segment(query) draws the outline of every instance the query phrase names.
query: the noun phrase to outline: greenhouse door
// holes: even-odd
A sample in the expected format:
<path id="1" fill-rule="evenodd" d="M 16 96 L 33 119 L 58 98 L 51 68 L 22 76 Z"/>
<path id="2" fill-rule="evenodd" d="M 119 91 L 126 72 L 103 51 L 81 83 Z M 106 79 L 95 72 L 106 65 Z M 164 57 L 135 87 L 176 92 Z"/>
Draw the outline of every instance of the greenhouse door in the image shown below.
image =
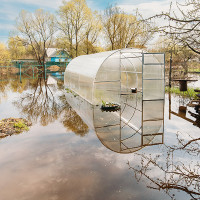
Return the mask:
<path id="1" fill-rule="evenodd" d="M 141 148 L 141 142 L 142 120 L 142 68 L 141 63 L 142 57 L 141 52 L 136 51 L 132 52 L 129 50 L 122 50 L 121 53 L 121 95 L 120 100 L 121 98 L 120 121 L 120 148 L 121 152 L 133 152 Z"/>
<path id="2" fill-rule="evenodd" d="M 142 53 L 142 70 L 143 74 L 142 79 L 143 90 L 142 101 L 142 133 L 141 135 L 142 145 L 150 145 L 159 144 L 163 143 L 164 123 L 164 103 L 165 81 L 164 76 L 165 70 L 165 55 L 162 53 Z"/>

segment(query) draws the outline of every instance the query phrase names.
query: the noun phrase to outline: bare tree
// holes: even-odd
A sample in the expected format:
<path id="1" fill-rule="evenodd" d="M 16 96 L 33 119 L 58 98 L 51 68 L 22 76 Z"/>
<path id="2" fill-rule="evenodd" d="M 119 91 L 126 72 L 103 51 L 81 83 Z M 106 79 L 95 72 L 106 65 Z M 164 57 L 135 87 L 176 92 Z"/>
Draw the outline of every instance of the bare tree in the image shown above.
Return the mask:
<path id="1" fill-rule="evenodd" d="M 161 26 L 159 27 L 159 31 L 165 34 L 166 35 L 173 35 L 173 36 L 178 43 L 188 47 L 189 48 L 193 51 L 198 54 L 200 54 L 200 48 L 199 50 L 200 42 L 200 1 L 198 0 L 185 0 L 185 3 L 183 4 L 176 2 L 176 5 L 172 4 L 171 4 L 169 12 L 164 13 L 157 15 L 154 16 L 148 19 L 150 19 L 161 18 L 169 22 L 168 23 L 167 25 Z"/>
<path id="2" fill-rule="evenodd" d="M 40 65 L 44 65 L 46 53 L 46 49 L 51 45 L 54 33 L 56 32 L 55 21 L 55 19 L 53 15 L 40 9 L 39 9 L 34 12 L 35 13 L 30 13 L 24 10 L 22 10 L 17 19 L 16 26 L 16 28 L 18 32 L 18 40 L 22 42 L 24 46 L 31 46 L 32 49 L 35 57 Z"/>

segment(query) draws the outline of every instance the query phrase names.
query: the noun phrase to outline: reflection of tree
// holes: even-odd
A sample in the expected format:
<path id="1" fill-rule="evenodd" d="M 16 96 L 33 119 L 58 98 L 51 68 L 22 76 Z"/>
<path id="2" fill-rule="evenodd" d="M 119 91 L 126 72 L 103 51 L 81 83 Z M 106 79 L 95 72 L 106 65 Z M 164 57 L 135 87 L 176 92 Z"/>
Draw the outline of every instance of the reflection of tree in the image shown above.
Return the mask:
<path id="1" fill-rule="evenodd" d="M 65 127 L 70 129 L 71 130 L 76 134 L 81 136 L 82 137 L 86 135 L 84 134 L 87 134 L 89 130 L 88 126 L 87 126 L 81 118 L 75 111 L 70 108 L 66 113 L 65 111 L 65 115 L 64 118 L 62 122 Z"/>
<path id="2" fill-rule="evenodd" d="M 7 86 L 9 82 L 8 80 L 6 81 L 1 81 L 0 79 L 0 103 L 2 99 L 3 98 L 7 96 L 6 89 Z"/>
<path id="3" fill-rule="evenodd" d="M 22 113 L 26 115 L 28 119 L 34 122 L 35 122 L 39 119 L 40 119 L 40 123 L 44 126 L 48 125 L 48 123 L 55 121 L 64 109 L 63 106 L 62 101 L 58 100 L 60 99 L 55 97 L 53 93 L 51 88 L 46 83 L 43 79 L 38 79 L 36 83 L 32 86 L 35 86 L 29 91 L 22 95 L 18 101 L 14 102 L 17 107 L 20 108 Z"/>
<path id="4" fill-rule="evenodd" d="M 7 85 L 8 85 L 9 81 L 8 80 L 4 81 L 1 81 L 0 79 L 0 93 L 4 93 Z"/>
<path id="5" fill-rule="evenodd" d="M 20 109 L 22 114 L 26 116 L 28 120 L 36 123 L 39 119 L 42 125 L 45 126 L 57 120 L 60 116 L 64 116 L 61 120 L 64 126 L 73 131 L 77 135 L 83 136 L 89 131 L 88 127 L 82 120 L 78 114 L 71 108 L 66 100 L 65 95 L 59 93 L 59 91 L 62 91 L 63 83 L 59 82 L 56 88 L 52 86 L 47 85 L 43 79 L 39 79 L 34 81 L 26 92 L 22 94 L 18 100 L 13 103 Z M 25 86 L 22 88 L 27 89 Z M 23 80 L 22 83 L 23 86 Z"/>
<path id="6" fill-rule="evenodd" d="M 147 187 L 153 189 L 160 190 L 164 190 L 172 199 L 176 199 L 175 195 L 175 191 L 181 191 L 188 195 L 186 199 L 200 199 L 200 162 L 195 159 L 199 156 L 200 150 L 199 151 L 200 143 L 200 138 L 193 138 L 188 133 L 189 140 L 184 139 L 180 137 L 181 132 L 177 132 L 177 145 L 169 146 L 165 146 L 165 152 L 162 156 L 158 155 L 148 155 L 136 153 L 136 156 L 139 156 L 141 161 L 141 166 L 132 166 L 128 163 L 129 167 L 133 170 L 136 178 L 139 182 L 142 178 L 146 178 Z M 179 160 L 179 157 L 182 153 L 186 159 Z"/>
<path id="7" fill-rule="evenodd" d="M 23 79 L 21 83 L 19 82 L 19 78 L 18 78 L 14 75 L 10 75 L 8 78 L 7 76 L 4 80 L 1 76 L 0 79 L 0 100 L 1 102 L 1 97 L 6 97 L 10 89 L 13 92 L 17 92 L 22 93 L 26 88 L 27 90 L 28 85 L 30 85 L 36 80 L 27 81 L 29 80 Z"/>

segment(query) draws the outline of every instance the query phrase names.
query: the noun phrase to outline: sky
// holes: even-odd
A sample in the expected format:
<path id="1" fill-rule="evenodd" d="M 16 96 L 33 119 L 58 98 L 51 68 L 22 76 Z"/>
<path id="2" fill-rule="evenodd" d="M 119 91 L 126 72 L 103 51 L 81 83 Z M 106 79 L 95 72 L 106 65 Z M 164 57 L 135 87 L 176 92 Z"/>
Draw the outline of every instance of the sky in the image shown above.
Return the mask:
<path id="1" fill-rule="evenodd" d="M 19 14 L 20 11 L 24 9 L 25 10 L 32 12 L 34 12 L 36 9 L 41 8 L 45 10 L 55 14 L 58 9 L 62 4 L 62 0 L 0 0 L 0 42 L 6 43 L 8 39 L 9 35 L 13 33 L 14 28 L 16 19 Z M 121 8 L 125 11 L 129 13 L 134 13 L 135 9 L 139 9 L 139 11 L 143 16 L 144 18 L 149 17 L 155 14 L 161 13 L 163 11 L 167 11 L 169 10 L 170 2 L 172 0 L 116 0 L 86 0 L 88 7 L 94 10 L 102 11 L 107 7 L 112 4 L 112 5 L 116 5 L 115 4 Z"/>

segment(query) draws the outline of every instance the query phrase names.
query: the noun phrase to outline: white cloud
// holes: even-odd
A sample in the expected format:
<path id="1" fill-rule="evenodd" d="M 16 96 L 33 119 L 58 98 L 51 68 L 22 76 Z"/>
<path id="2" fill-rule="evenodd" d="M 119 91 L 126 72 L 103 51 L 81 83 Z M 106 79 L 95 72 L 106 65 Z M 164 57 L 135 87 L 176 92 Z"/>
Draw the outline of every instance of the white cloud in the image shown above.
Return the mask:
<path id="1" fill-rule="evenodd" d="M 119 7 L 129 13 L 133 13 L 138 9 L 141 14 L 142 14 L 143 18 L 148 18 L 152 16 L 157 14 L 161 14 L 163 12 L 168 12 L 170 8 L 170 6 L 171 0 L 152 1 L 151 1 L 144 3 L 133 3 L 133 1 L 131 0 L 122 0 L 118 6 Z M 175 2 L 173 2 L 172 6 L 172 10 L 177 14 L 179 13 Z M 184 0 L 180 0 L 177 2 L 184 4 Z M 188 7 L 182 7 L 183 11 L 184 10 L 188 9 Z"/>
<path id="2" fill-rule="evenodd" d="M 137 8 L 139 11 L 143 16 L 145 18 L 151 17 L 153 15 L 161 13 L 163 11 L 168 11 L 169 9 L 170 4 L 170 0 L 167 0 L 163 1 L 155 1 L 147 3 L 134 4 L 132 3 L 127 3 L 127 1 L 123 1 L 125 2 L 117 6 L 129 13 L 133 13 Z"/>

